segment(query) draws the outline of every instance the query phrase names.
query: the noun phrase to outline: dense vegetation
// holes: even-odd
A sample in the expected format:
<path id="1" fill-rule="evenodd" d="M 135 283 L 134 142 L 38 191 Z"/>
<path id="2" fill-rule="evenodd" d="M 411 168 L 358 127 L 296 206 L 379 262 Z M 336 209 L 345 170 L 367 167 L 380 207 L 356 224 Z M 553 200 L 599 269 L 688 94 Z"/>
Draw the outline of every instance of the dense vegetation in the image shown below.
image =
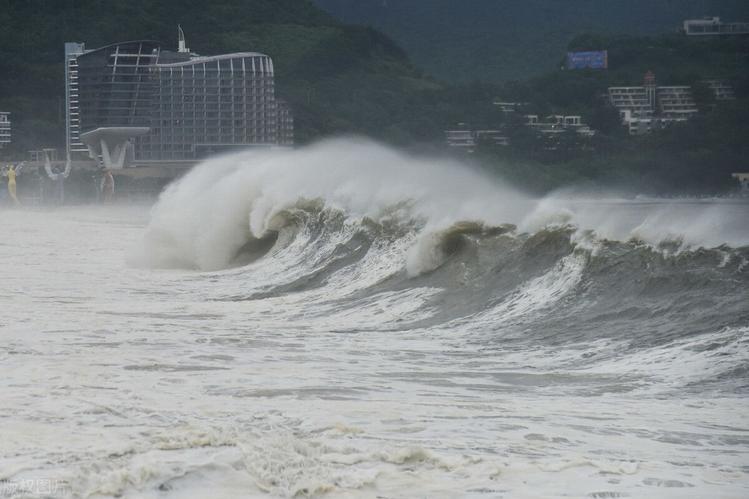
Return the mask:
<path id="1" fill-rule="evenodd" d="M 727 192 L 736 187 L 730 173 L 746 171 L 749 154 L 749 123 L 746 118 L 749 113 L 749 99 L 745 96 L 738 101 L 712 105 L 705 113 L 683 124 L 675 125 L 645 136 L 628 137 L 618 127 L 607 133 L 600 133 L 591 139 L 579 139 L 574 132 L 563 136 L 555 151 L 547 150 L 541 138 L 520 127 L 511 129 L 512 146 L 498 147 L 489 143 L 481 144 L 477 153 L 478 158 L 486 168 L 533 190 L 540 192 L 572 184 L 592 188 L 620 189 L 624 191 L 654 194 L 717 194 Z"/>
<path id="2" fill-rule="evenodd" d="M 526 80 L 494 83 L 445 84 L 422 73 L 395 42 L 375 29 L 342 24 L 307 0 L 226 0 L 208 3 L 198 0 L 131 0 L 127 3 L 98 0 L 0 0 L 0 25 L 11 27 L 0 32 L 0 109 L 13 112 L 14 144 L 2 153 L 7 157 L 21 157 L 28 148 L 63 145 L 63 41 L 85 41 L 90 48 L 127 39 L 154 39 L 176 44 L 176 24 L 181 22 L 193 50 L 207 55 L 232 51 L 260 50 L 273 56 L 277 72 L 277 93 L 289 101 L 295 113 L 297 142 L 304 143 L 332 134 L 361 134 L 411 149 L 444 152 L 443 131 L 461 122 L 478 129 L 505 127 L 513 142 L 509 148 L 482 144 L 475 156 L 487 167 L 539 192 L 573 182 L 610 183 L 660 193 L 672 191 L 719 192 L 730 182 L 729 172 L 747 169 L 742 163 L 749 155 L 749 125 L 749 41 L 745 38 L 718 40 L 695 40 L 674 34 L 652 37 L 584 35 L 572 37 L 568 47 L 549 52 L 554 58 L 541 75 Z M 644 71 L 654 69 L 661 84 L 695 84 L 703 113 L 700 118 L 647 137 L 633 138 L 625 134 L 615 113 L 602 98 L 607 86 L 640 84 Z M 588 142 L 568 133 L 552 151 L 521 123 L 523 112 L 539 114 L 579 114 L 600 133 Z M 610 71 L 559 71 L 565 50 L 609 49 Z M 718 106 L 698 83 L 703 78 L 733 79 L 741 100 Z M 528 103 L 521 113 L 507 116 L 490 103 L 497 99 Z M 532 23 L 520 15 L 517 29 L 531 29 Z M 573 0 L 596 10 L 598 0 Z M 557 2 L 543 2 L 551 17 Z M 446 0 L 435 0 L 437 12 Z M 416 0 L 404 0 L 402 5 L 415 4 Z"/>
<path id="3" fill-rule="evenodd" d="M 538 190 L 545 190 L 570 183 L 591 183 L 657 193 L 722 193 L 734 185 L 730 173 L 746 170 L 749 149 L 749 38 L 737 38 L 694 40 L 678 35 L 663 35 L 655 37 L 604 36 L 580 35 L 571 41 L 569 50 L 591 50 L 608 48 L 611 70 L 555 71 L 519 84 L 511 82 L 498 87 L 496 91 L 503 99 L 528 103 L 523 112 L 543 115 L 554 114 L 578 114 L 598 132 L 592 139 L 582 139 L 574 133 L 565 134 L 555 149 L 550 150 L 541 138 L 519 124 L 521 116 L 502 116 L 513 144 L 509 147 L 499 147 L 483 144 L 478 153 L 490 168 Z M 696 102 L 701 112 L 696 118 L 643 137 L 630 137 L 620 125 L 617 112 L 609 106 L 604 96 L 608 86 L 641 85 L 643 74 L 652 69 L 661 85 L 692 85 Z M 733 83 L 738 99 L 719 103 L 701 80 L 721 77 Z"/>
<path id="4" fill-rule="evenodd" d="M 455 82 L 487 81 L 494 82 L 524 79 L 546 73 L 557 65 L 569 42 L 579 33 L 630 34 L 639 36 L 676 32 L 684 19 L 708 16 L 722 16 L 725 20 L 749 21 L 749 3 L 745 0 L 419 0 L 313 0 L 344 22 L 371 25 L 392 37 L 405 48 L 416 64 L 441 80 Z"/>

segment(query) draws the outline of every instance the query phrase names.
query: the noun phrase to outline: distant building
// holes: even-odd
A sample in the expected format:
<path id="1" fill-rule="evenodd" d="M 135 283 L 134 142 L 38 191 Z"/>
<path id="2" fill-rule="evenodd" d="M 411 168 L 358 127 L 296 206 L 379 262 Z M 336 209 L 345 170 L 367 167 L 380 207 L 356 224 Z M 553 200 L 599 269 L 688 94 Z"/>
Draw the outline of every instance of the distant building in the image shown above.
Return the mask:
<path id="1" fill-rule="evenodd" d="M 455 148 L 462 149 L 472 153 L 476 145 L 476 140 L 473 130 L 467 130 L 459 129 L 457 130 L 446 130 L 445 133 L 446 144 L 450 147 Z"/>
<path id="2" fill-rule="evenodd" d="M 0 149 L 7 145 L 11 143 L 11 122 L 9 117 L 11 113 L 7 112 L 0 112 Z"/>
<path id="3" fill-rule="evenodd" d="M 701 19 L 685 20 L 683 23 L 683 32 L 688 36 L 720 36 L 743 35 L 749 34 L 749 23 L 743 22 L 725 23 L 721 22 L 720 17 L 707 17 Z"/>
<path id="4" fill-rule="evenodd" d="M 468 153 L 473 153 L 478 143 L 486 141 L 496 145 L 505 146 L 509 145 L 509 140 L 503 131 L 487 129 L 481 130 L 464 129 L 447 130 L 444 132 L 446 143 L 449 147 L 462 150 Z"/>
<path id="5" fill-rule="evenodd" d="M 648 133 L 655 129 L 662 128 L 670 123 L 685 121 L 699 112 L 695 103 L 689 86 L 657 86 L 654 74 L 650 71 L 645 75 L 643 86 L 635 87 L 608 87 L 608 95 L 610 104 L 618 110 L 623 124 L 627 127 L 630 134 L 637 135 Z"/>
<path id="6" fill-rule="evenodd" d="M 630 134 L 635 135 L 646 133 L 651 130 L 655 111 L 654 105 L 644 87 L 610 87 L 608 90 L 609 100 L 610 104 L 618 110 L 623 124 L 627 126 Z"/>
<path id="7" fill-rule="evenodd" d="M 732 100 L 736 99 L 735 93 L 733 85 L 729 82 L 725 80 L 705 80 L 704 82 L 712 91 L 716 100 L 723 101 Z"/>
<path id="8" fill-rule="evenodd" d="M 582 117 L 578 115 L 549 115 L 542 119 L 537 115 L 533 114 L 525 115 L 526 121 L 525 126 L 535 131 L 542 139 L 541 144 L 544 150 L 550 151 L 554 151 L 571 146 L 573 144 L 567 141 L 571 133 L 574 137 L 587 139 L 595 135 L 595 131 L 582 121 Z M 579 141 L 574 144 L 574 147 L 584 149 L 591 146 L 584 141 Z"/>
<path id="9" fill-rule="evenodd" d="M 691 87 L 687 86 L 662 86 L 657 88 L 657 97 L 659 116 L 660 120 L 673 121 L 685 121 L 698 113 L 698 109 L 692 96 Z"/>
<path id="10" fill-rule="evenodd" d="M 484 129 L 486 130 L 475 130 L 474 133 L 477 143 L 479 143 L 483 141 L 493 143 L 491 144 L 502 146 L 509 146 L 509 139 L 502 130 Z"/>
<path id="11" fill-rule="evenodd" d="M 194 161 L 213 154 L 251 147 L 272 147 L 293 144 L 293 120 L 289 106 L 276 100 L 273 62 L 269 56 L 254 51 L 205 57 L 192 53 L 186 48 L 183 34 L 180 28 L 178 52 L 163 50 L 158 42 L 144 40 L 119 43 L 88 51 L 82 43 L 65 43 L 66 75 L 66 152 L 75 160 L 87 159 L 93 154 L 99 160 L 117 167 L 125 162 Z"/>
<path id="12" fill-rule="evenodd" d="M 550 115 L 539 121 L 538 115 L 526 115 L 526 126 L 528 126 L 545 136 L 552 136 L 561 134 L 567 131 L 573 131 L 581 136 L 590 137 L 595 135 L 595 131 L 582 121 L 582 117 L 578 115 Z"/>

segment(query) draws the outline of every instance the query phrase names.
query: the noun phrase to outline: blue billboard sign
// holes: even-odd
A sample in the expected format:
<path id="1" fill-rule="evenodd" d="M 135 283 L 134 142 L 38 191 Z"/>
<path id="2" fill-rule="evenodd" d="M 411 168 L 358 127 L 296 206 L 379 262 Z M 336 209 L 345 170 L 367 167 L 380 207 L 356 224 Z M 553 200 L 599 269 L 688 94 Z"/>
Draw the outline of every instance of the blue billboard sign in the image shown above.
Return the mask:
<path id="1" fill-rule="evenodd" d="M 572 52 L 567 52 L 567 69 L 583 69 L 587 68 L 594 69 L 604 69 L 608 68 L 608 54 L 606 50 L 602 51 Z"/>

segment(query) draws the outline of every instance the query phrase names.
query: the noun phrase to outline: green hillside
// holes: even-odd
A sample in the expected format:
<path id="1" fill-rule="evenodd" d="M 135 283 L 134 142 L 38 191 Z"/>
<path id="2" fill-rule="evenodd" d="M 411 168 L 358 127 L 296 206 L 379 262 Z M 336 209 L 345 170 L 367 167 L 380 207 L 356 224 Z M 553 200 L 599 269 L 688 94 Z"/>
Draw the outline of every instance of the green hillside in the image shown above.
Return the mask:
<path id="1" fill-rule="evenodd" d="M 693 85 L 704 79 L 726 79 L 743 88 L 749 80 L 749 37 L 695 39 L 676 34 L 640 37 L 622 35 L 612 36 L 583 34 L 574 38 L 568 46 L 568 50 L 609 50 L 609 70 L 553 70 L 519 83 L 511 82 L 495 85 L 498 96 L 505 100 L 531 102 L 533 112 L 540 114 L 560 113 L 577 114 L 590 118 L 597 101 L 596 97 L 606 92 L 609 86 L 622 86 L 641 85 L 646 71 L 654 71 L 659 85 Z"/>
<path id="2" fill-rule="evenodd" d="M 714 15 L 727 19 L 749 21 L 749 3 L 745 0 L 426 0 L 313 0 L 344 22 L 371 25 L 392 37 L 405 48 L 416 64 L 440 80 L 456 82 L 520 80 L 545 73 L 556 68 L 570 41 L 581 32 L 641 35 L 676 32 L 684 19 Z"/>
<path id="3" fill-rule="evenodd" d="M 541 115 L 558 114 L 579 114 L 598 132 L 592 139 L 582 140 L 573 133 L 564 135 L 557 149 L 549 151 L 541 139 L 519 124 L 522 116 L 504 116 L 512 145 L 502 149 L 484 143 L 479 154 L 491 170 L 542 191 L 571 183 L 613 186 L 653 193 L 717 193 L 732 188 L 731 172 L 746 171 L 749 148 L 749 37 L 697 40 L 680 35 L 665 35 L 650 37 L 587 35 L 576 36 L 569 45 L 570 50 L 609 49 L 610 70 L 554 71 L 521 83 L 510 83 L 494 86 L 498 96 L 504 100 L 528 103 L 523 112 Z M 628 136 L 620 124 L 618 112 L 608 105 L 605 95 L 609 86 L 642 85 L 644 72 L 653 70 L 660 85 L 691 85 L 700 114 L 690 120 L 641 137 Z M 718 102 L 702 80 L 718 78 L 732 82 L 737 100 Z"/>

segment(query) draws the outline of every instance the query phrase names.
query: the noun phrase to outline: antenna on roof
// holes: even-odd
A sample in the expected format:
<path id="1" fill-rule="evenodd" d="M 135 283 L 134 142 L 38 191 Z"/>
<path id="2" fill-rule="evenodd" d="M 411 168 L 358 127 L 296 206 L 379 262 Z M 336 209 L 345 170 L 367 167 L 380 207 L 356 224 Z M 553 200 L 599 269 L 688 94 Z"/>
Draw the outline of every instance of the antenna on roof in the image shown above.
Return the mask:
<path id="1" fill-rule="evenodd" d="M 181 53 L 188 53 L 190 52 L 189 48 L 186 47 L 185 36 L 183 31 L 180 24 L 179 26 L 178 24 L 178 52 Z"/>

